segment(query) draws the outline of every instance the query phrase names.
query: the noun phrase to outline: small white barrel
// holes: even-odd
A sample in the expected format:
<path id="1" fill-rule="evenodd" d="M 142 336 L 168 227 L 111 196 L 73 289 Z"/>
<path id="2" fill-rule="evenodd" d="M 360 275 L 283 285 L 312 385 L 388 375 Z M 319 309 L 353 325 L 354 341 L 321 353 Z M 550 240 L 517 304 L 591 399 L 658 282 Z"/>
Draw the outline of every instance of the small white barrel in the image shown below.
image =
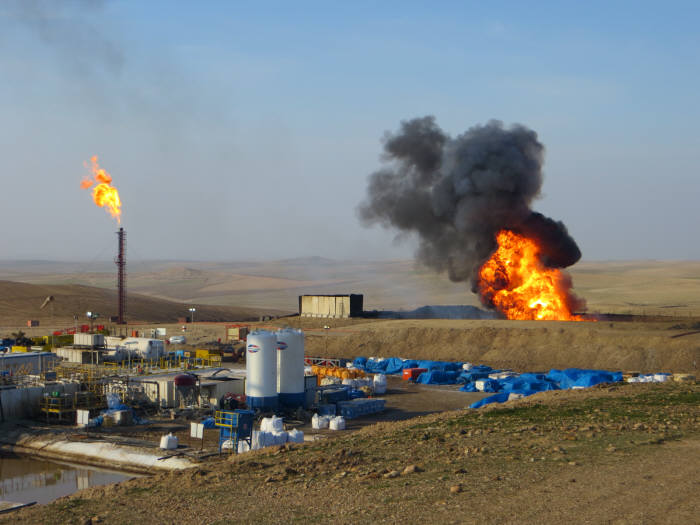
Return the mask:
<path id="1" fill-rule="evenodd" d="M 276 410 L 278 406 L 277 383 L 277 338 L 275 333 L 267 331 L 254 331 L 247 336 L 246 353 L 246 382 L 245 389 L 247 405 L 252 409 Z"/>
<path id="2" fill-rule="evenodd" d="M 277 332 L 277 389 L 280 404 L 289 407 L 301 407 L 305 402 L 304 357 L 304 332 L 296 329 L 284 329 Z"/>

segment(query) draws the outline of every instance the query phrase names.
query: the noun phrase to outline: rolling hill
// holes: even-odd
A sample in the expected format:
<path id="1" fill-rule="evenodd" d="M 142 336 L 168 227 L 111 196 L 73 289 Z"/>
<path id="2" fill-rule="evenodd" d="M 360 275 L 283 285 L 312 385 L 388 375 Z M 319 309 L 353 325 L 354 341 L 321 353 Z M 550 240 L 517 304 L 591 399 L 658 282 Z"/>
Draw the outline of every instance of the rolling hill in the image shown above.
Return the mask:
<path id="1" fill-rule="evenodd" d="M 0 326 L 12 326 L 24 324 L 29 319 L 35 319 L 48 324 L 53 319 L 56 323 L 67 322 L 72 323 L 75 314 L 82 323 L 88 311 L 98 312 L 101 318 L 106 319 L 117 314 L 117 290 L 72 284 L 48 285 L 39 285 L 9 281 L 0 281 Z M 131 293 L 127 297 L 127 316 L 130 321 L 176 322 L 178 318 L 189 314 L 187 309 L 193 305 L 196 309 L 196 321 L 236 321 L 257 320 L 260 315 L 277 315 L 285 312 L 277 310 L 227 306 L 214 306 L 189 303 L 185 304 Z M 45 298 L 50 295 L 54 296 L 53 309 L 49 305 L 43 310 L 39 309 Z"/>

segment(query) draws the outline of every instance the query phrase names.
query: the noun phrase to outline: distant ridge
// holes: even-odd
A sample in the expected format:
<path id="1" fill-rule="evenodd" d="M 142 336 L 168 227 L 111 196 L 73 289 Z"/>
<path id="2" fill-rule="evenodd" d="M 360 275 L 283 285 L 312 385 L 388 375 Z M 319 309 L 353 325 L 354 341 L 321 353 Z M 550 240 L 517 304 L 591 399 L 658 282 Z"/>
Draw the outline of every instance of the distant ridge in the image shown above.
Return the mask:
<path id="1" fill-rule="evenodd" d="M 281 260 L 276 262 L 284 264 L 294 264 L 296 265 L 300 264 L 313 265 L 330 265 L 337 264 L 337 261 L 319 256 L 308 256 L 306 257 L 290 258 Z"/>
<path id="2" fill-rule="evenodd" d="M 55 298 L 53 305 L 53 318 L 55 322 L 68 321 L 72 323 L 74 314 L 84 321 L 87 311 L 99 312 L 101 319 L 108 320 L 110 316 L 116 315 L 117 305 L 117 294 L 116 290 L 80 285 L 37 285 L 4 280 L 0 280 L 0 325 L 5 326 L 23 324 L 30 318 L 45 322 L 51 322 L 51 308 L 39 309 L 45 298 L 52 294 Z M 196 321 L 248 321 L 257 320 L 262 315 L 278 315 L 286 312 L 273 309 L 187 304 L 164 300 L 132 293 L 127 295 L 127 318 L 131 321 L 177 322 L 178 317 L 189 315 L 187 309 L 192 306 L 196 307 Z"/>

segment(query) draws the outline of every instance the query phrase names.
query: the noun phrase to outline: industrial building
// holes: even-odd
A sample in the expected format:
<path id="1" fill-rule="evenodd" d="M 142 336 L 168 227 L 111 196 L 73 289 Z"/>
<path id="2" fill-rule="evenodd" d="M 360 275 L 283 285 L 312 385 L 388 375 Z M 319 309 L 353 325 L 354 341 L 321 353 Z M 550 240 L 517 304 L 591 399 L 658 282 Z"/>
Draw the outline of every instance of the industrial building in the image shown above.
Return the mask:
<path id="1" fill-rule="evenodd" d="M 230 370 L 220 369 L 208 369 L 196 371 L 198 393 L 196 402 L 204 402 L 217 407 L 219 399 L 225 394 L 243 394 L 245 389 L 245 376 L 236 374 Z M 140 385 L 144 396 L 151 402 L 163 408 L 179 407 L 182 403 L 182 393 L 177 387 L 175 378 L 182 372 L 128 377 L 130 385 Z"/>
<path id="2" fill-rule="evenodd" d="M 361 317 L 363 312 L 363 294 L 349 294 L 347 295 L 303 295 L 299 296 L 299 316 L 304 317 L 329 318 L 338 318 Z"/>

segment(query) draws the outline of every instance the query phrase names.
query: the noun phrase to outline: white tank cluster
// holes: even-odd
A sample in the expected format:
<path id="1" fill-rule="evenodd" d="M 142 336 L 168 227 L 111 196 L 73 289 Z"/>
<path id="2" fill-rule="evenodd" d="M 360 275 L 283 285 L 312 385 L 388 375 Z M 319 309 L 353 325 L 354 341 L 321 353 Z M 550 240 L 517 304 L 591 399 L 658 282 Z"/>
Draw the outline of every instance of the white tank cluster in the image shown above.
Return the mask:
<path id="1" fill-rule="evenodd" d="M 304 367 L 304 334 L 301 330 L 293 329 L 284 329 L 277 332 L 277 389 L 280 404 L 289 407 L 298 407 L 303 405 L 305 400 Z"/>
<path id="2" fill-rule="evenodd" d="M 247 336 L 246 353 L 246 381 L 245 392 L 248 406 L 252 409 L 260 408 L 262 410 L 276 410 L 278 406 L 277 383 L 277 337 L 275 333 L 265 330 L 252 332 Z"/>
<path id="3" fill-rule="evenodd" d="M 246 354 L 246 384 L 245 391 L 248 405 L 251 409 L 276 410 L 280 404 L 287 407 L 303 406 L 305 400 L 304 367 L 304 335 L 301 330 L 284 329 L 277 332 L 264 331 L 254 331 L 247 335 Z"/>

